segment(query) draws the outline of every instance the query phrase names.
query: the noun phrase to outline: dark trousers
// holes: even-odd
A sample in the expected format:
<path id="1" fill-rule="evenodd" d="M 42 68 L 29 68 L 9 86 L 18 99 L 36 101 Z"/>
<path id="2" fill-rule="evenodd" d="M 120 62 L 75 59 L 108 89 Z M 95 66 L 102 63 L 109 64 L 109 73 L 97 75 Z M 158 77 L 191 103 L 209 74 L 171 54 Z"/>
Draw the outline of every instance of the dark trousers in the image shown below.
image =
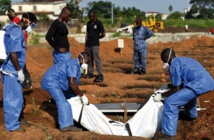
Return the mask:
<path id="1" fill-rule="evenodd" d="M 135 68 L 142 68 L 146 69 L 147 57 L 148 52 L 147 48 L 145 48 L 138 50 L 134 50 L 134 57 L 133 55 L 134 59 Z"/>
<path id="2" fill-rule="evenodd" d="M 86 52 L 88 52 L 91 57 L 92 61 L 89 63 L 88 68 L 88 73 L 93 73 L 94 66 L 94 62 L 95 60 L 96 67 L 98 74 L 102 74 L 102 68 L 99 52 L 99 46 L 87 46 L 86 48 Z"/>

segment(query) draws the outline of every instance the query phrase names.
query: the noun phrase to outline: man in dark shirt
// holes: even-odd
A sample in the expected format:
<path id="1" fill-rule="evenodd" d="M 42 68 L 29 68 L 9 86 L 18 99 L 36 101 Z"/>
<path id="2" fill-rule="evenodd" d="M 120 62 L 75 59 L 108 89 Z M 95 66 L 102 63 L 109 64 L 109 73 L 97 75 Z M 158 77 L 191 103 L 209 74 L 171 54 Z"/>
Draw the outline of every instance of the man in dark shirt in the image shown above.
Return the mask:
<path id="1" fill-rule="evenodd" d="M 102 68 L 99 52 L 99 48 L 100 42 L 99 44 L 99 39 L 103 38 L 105 35 L 105 31 L 102 22 L 97 19 L 94 11 L 89 11 L 89 12 L 88 16 L 90 20 L 87 23 L 87 30 L 85 44 L 85 51 L 89 53 L 92 59 L 92 60 L 89 64 L 88 73 L 86 76 L 86 78 L 92 78 L 94 77 L 93 72 L 93 61 L 95 61 L 98 74 L 94 80 L 94 82 L 101 82 L 103 81 Z"/>
<path id="2" fill-rule="evenodd" d="M 54 20 L 49 29 L 46 36 L 46 39 L 50 45 L 54 48 L 53 54 L 54 64 L 56 64 L 67 60 L 70 59 L 71 55 L 71 54 L 69 51 L 69 44 L 67 36 L 69 32 L 65 24 L 63 23 L 65 22 L 67 23 L 70 19 L 72 15 L 71 11 L 66 7 L 64 7 L 61 12 L 58 19 Z"/>

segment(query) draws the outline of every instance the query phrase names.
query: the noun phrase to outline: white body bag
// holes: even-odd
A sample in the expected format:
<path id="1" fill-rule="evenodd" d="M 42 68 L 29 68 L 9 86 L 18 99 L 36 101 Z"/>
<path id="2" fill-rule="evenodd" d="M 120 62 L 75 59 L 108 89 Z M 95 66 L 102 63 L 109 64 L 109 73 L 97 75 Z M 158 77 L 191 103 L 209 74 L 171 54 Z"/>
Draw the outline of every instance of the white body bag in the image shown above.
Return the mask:
<path id="1" fill-rule="evenodd" d="M 86 105 L 82 105 L 81 101 L 80 101 L 79 97 L 75 97 L 68 99 L 69 104 L 70 103 L 73 114 L 73 119 L 78 122 L 85 128 L 90 131 L 93 132 L 100 134 L 116 135 L 127 136 L 138 136 L 146 138 L 152 138 L 155 134 L 161 127 L 162 114 L 163 110 L 163 103 L 161 102 L 156 102 L 154 101 L 152 95 L 149 99 L 141 109 L 139 109 L 133 117 L 125 123 L 117 121 L 112 120 L 108 118 L 99 110 L 92 104 Z M 167 90 L 163 90 L 159 89 L 156 93 L 164 92 Z"/>

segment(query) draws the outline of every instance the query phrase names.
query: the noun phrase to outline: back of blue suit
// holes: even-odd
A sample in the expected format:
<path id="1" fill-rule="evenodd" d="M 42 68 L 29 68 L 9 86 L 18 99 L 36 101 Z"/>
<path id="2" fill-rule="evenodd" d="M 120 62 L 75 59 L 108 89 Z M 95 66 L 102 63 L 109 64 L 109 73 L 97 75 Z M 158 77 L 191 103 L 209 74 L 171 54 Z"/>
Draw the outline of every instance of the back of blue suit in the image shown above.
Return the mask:
<path id="1" fill-rule="evenodd" d="M 171 81 L 173 86 L 178 86 L 183 85 L 183 88 L 166 98 L 164 105 L 163 115 L 162 126 L 162 131 L 163 133 L 171 136 L 175 136 L 177 127 L 178 119 L 179 108 L 183 105 L 190 118 L 196 118 L 197 116 L 196 101 L 197 97 L 205 93 L 214 89 L 214 81 L 212 77 L 209 73 L 200 63 L 195 60 L 191 58 L 183 57 L 178 57 L 173 59 L 169 68 L 170 76 Z"/>

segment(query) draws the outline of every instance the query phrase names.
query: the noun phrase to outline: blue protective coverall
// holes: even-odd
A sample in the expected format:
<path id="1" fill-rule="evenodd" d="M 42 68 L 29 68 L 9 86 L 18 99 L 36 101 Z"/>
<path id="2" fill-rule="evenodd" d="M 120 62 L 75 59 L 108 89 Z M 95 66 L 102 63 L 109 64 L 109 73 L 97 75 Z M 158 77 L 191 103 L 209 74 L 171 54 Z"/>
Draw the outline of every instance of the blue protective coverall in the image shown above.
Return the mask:
<path id="1" fill-rule="evenodd" d="M 153 34 L 153 32 L 149 29 L 147 27 L 141 26 L 140 28 L 136 27 L 134 27 L 133 32 L 133 37 L 134 43 L 133 47 L 134 53 L 134 60 L 135 68 L 139 68 L 141 67 L 145 69 L 146 68 L 147 56 L 148 50 L 148 46 L 146 42 L 146 39 L 150 38 Z"/>
<path id="2" fill-rule="evenodd" d="M 197 115 L 196 100 L 198 96 L 214 89 L 214 81 L 212 77 L 211 76 L 200 63 L 195 60 L 191 58 L 182 57 L 178 57 L 173 59 L 171 64 L 169 68 L 170 76 L 171 81 L 173 86 L 178 86 L 182 84 L 183 84 L 183 88 L 166 98 L 164 105 L 163 114 L 162 127 L 162 131 L 163 133 L 171 136 L 175 136 L 178 122 L 179 107 L 184 106 L 185 110 L 189 113 L 191 119 L 197 117 Z"/>
<path id="3" fill-rule="evenodd" d="M 79 62 L 77 58 L 73 59 L 70 58 L 69 60 L 65 61 L 63 62 L 65 63 L 59 63 L 52 66 L 52 67 L 47 70 L 43 77 L 41 87 L 42 89 L 47 90 L 55 101 L 57 106 L 58 112 L 58 121 L 61 129 L 68 126 L 73 125 L 72 111 L 70 105 L 66 99 L 66 98 L 64 95 L 65 92 L 68 93 L 72 94 L 70 90 L 69 83 L 69 78 L 76 78 L 76 84 L 78 84 L 81 76 L 80 67 Z"/>
<path id="4" fill-rule="evenodd" d="M 26 61 L 26 56 L 25 47 L 26 45 L 24 40 L 24 36 L 21 27 L 14 23 L 9 24 L 5 29 L 6 31 L 4 40 L 6 52 L 8 56 L 2 66 L 2 73 L 3 93 L 3 104 L 4 112 L 5 126 L 8 131 L 17 130 L 20 126 L 19 118 L 22 110 L 23 108 L 23 98 L 22 87 L 21 83 L 16 79 L 18 79 L 18 75 L 17 71 L 11 61 L 9 57 L 10 52 L 15 52 L 17 53 L 19 65 L 21 66 L 21 69 L 23 69 Z"/>

